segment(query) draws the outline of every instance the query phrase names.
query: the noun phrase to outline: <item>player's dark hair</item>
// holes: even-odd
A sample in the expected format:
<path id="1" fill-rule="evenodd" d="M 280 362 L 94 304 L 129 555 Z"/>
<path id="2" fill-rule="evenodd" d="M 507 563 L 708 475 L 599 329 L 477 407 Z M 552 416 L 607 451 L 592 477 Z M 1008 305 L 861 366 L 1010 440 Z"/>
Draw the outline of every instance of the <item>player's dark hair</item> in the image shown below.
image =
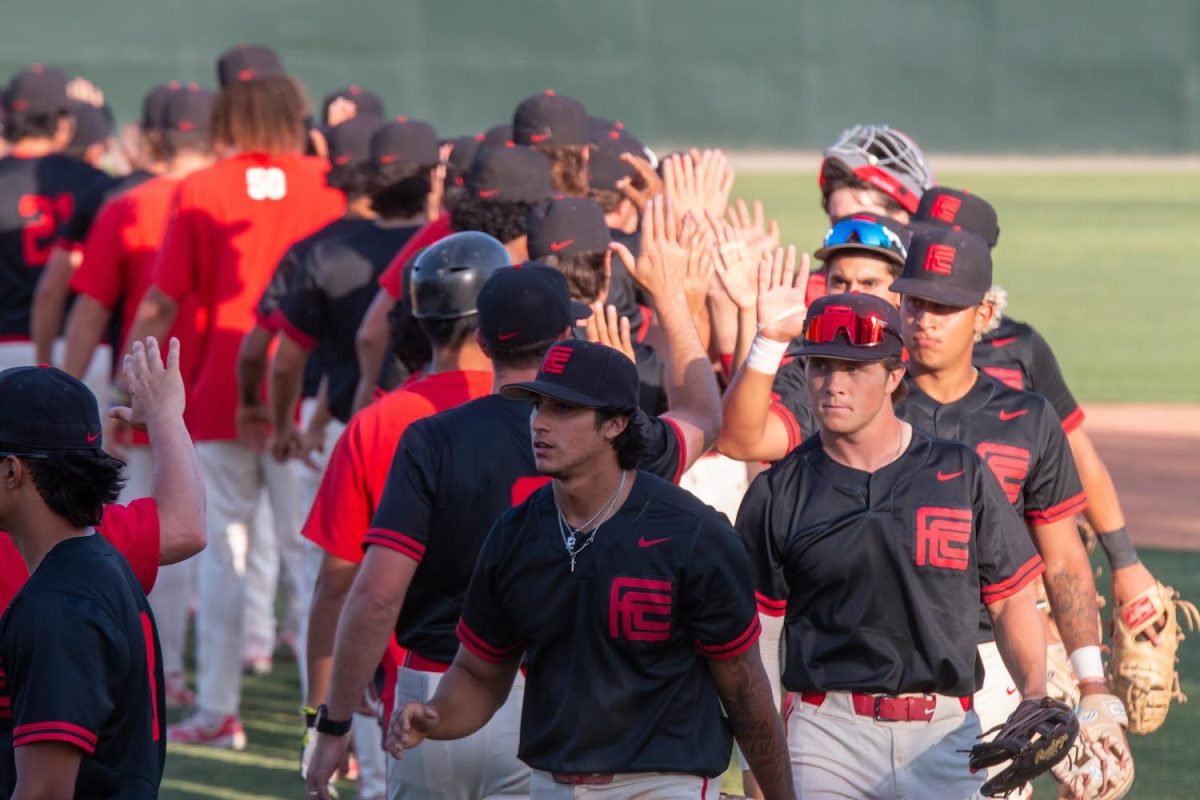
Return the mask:
<path id="1" fill-rule="evenodd" d="M 542 362 L 548 349 L 560 339 L 556 337 L 551 339 L 511 348 L 499 348 L 486 347 L 487 353 L 495 368 L 520 369 L 526 369 L 537 368 Z"/>
<path id="2" fill-rule="evenodd" d="M 123 474 L 124 462 L 100 450 L 56 451 L 37 458 L 19 458 L 29 471 L 33 482 L 41 498 L 52 512 L 68 521 L 72 527 L 81 528 L 98 525 L 103 515 L 104 506 L 116 502 L 125 482 Z"/>
<path id="3" fill-rule="evenodd" d="M 212 123 L 212 135 L 214 143 L 246 152 L 283 153 L 304 152 L 308 139 L 305 122 L 308 112 L 307 102 L 297 82 L 292 77 L 276 76 L 232 83 L 218 93 L 213 110 Z"/>
<path id="4" fill-rule="evenodd" d="M 572 297 L 589 304 L 596 300 L 605 287 L 605 276 L 604 265 L 606 251 L 601 250 L 568 254 L 564 255 L 550 254 L 540 257 L 538 261 L 557 268 L 566 277 Z"/>
<path id="5" fill-rule="evenodd" d="M 453 210 L 459 203 L 463 199 L 467 196 L 465 184 L 458 182 L 463 180 L 461 176 L 454 177 L 448 175 L 443 184 L 442 206 L 448 212 Z"/>
<path id="6" fill-rule="evenodd" d="M 907 397 L 908 392 L 907 383 L 902 379 L 891 395 L 893 405 L 900 403 Z M 882 362 L 885 368 L 889 373 L 898 369 L 906 369 L 906 366 L 901 358 L 893 356 Z"/>
<path id="7" fill-rule="evenodd" d="M 397 162 L 388 165 L 372 165 L 370 191 L 373 210 L 383 219 L 412 217 L 425 212 L 427 197 L 431 189 L 431 171 L 437 165 L 416 165 Z"/>
<path id="8" fill-rule="evenodd" d="M 828 257 L 824 267 L 827 276 L 832 267 L 834 262 L 841 254 L 854 255 L 863 255 L 874 258 L 886 264 L 889 274 L 893 278 L 898 278 L 903 271 L 903 263 L 897 263 L 895 260 L 883 257 L 876 252 L 865 249 L 859 250 L 845 250 L 836 252 Z"/>
<path id="9" fill-rule="evenodd" d="M 373 179 L 368 165 L 361 164 L 342 166 L 332 166 L 327 174 L 326 182 L 330 187 L 343 192 L 348 198 L 353 199 L 367 195 L 370 191 Z"/>
<path id="10" fill-rule="evenodd" d="M 553 185 L 557 191 L 567 195 L 585 197 L 588 193 L 588 173 L 585 152 L 588 145 L 564 145 L 560 146 L 534 145 L 535 149 L 547 156 L 551 163 Z"/>
<path id="11" fill-rule="evenodd" d="M 388 317 L 390 338 L 389 343 L 392 351 L 410 373 L 417 372 L 425 368 L 432 357 L 432 348 L 430 342 L 418 320 L 411 314 L 411 306 L 407 300 L 403 299 L 396 302 Z"/>
<path id="12" fill-rule="evenodd" d="M 609 420 L 619 417 L 628 417 L 628 422 L 625 428 L 612 442 L 620 468 L 624 470 L 635 469 L 639 466 L 648 449 L 647 443 L 634 419 L 628 412 L 612 409 L 596 409 L 595 426 L 597 432 Z"/>
<path id="13" fill-rule="evenodd" d="M 65 116 L 65 112 L 59 113 L 8 112 L 4 118 L 3 129 L 4 138 L 8 141 L 14 143 L 26 138 L 52 138 L 56 135 L 60 119 Z"/>
<path id="14" fill-rule="evenodd" d="M 475 333 L 478 329 L 478 314 L 472 314 L 458 319 L 443 320 L 425 319 L 418 320 L 419 327 L 433 347 L 458 348 L 473 338 Z"/>
<path id="15" fill-rule="evenodd" d="M 514 201 L 492 200 L 473 197 L 464 197 L 450 210 L 451 226 L 457 232 L 473 230 L 485 233 L 506 244 L 526 234 L 526 218 L 531 204 L 524 201 Z"/>
<path id="16" fill-rule="evenodd" d="M 822 171 L 821 175 L 822 207 L 828 210 L 828 200 L 830 195 L 839 188 L 847 188 L 859 191 L 869 192 L 878 205 L 892 213 L 907 213 L 907 209 L 892 197 L 854 175 L 852 171 L 838 161 L 827 159 L 822 166 Z"/>
<path id="17" fill-rule="evenodd" d="M 621 193 L 613 189 L 600 189 L 593 187 L 589 187 L 587 197 L 600 205 L 605 214 L 613 213 L 617 210 L 623 197 Z"/>
<path id="18" fill-rule="evenodd" d="M 210 136 L 206 133 L 177 131 L 173 130 L 161 132 L 161 138 L 156 137 L 159 144 L 161 156 L 172 157 L 184 150 L 189 150 L 201 153 L 207 153 L 211 148 Z M 151 141 L 147 136 L 147 141 Z"/>

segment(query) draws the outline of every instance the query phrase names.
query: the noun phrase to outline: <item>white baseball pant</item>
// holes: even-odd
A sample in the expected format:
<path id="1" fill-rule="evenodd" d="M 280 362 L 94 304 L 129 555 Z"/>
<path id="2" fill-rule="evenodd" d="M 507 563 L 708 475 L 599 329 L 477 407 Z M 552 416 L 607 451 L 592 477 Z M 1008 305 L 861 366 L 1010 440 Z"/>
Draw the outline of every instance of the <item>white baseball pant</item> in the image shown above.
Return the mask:
<path id="1" fill-rule="evenodd" d="M 748 465 L 744 462 L 734 460 L 713 451 L 698 459 L 681 478 L 679 485 L 707 504 L 726 515 L 729 520 L 735 520 L 744 495 L 749 486 Z"/>
<path id="2" fill-rule="evenodd" d="M 630 773 L 613 775 L 611 782 L 606 784 L 586 784 L 574 785 L 557 783 L 551 774 L 536 769 L 532 774 L 529 798 L 533 800 L 574 800 L 579 797 L 600 800 L 718 800 L 720 793 L 720 778 L 709 779 L 687 774 L 671 773 Z"/>
<path id="3" fill-rule="evenodd" d="M 107 344 L 98 344 L 92 358 L 81 380 L 93 393 L 97 399 L 102 415 L 106 410 L 112 373 L 112 347 Z M 0 371 L 14 367 L 36 365 L 36 350 L 32 341 L 14 341 L 0 343 Z M 58 338 L 54 343 L 52 351 L 52 361 L 56 366 L 62 363 L 66 341 Z"/>
<path id="4" fill-rule="evenodd" d="M 978 650 L 985 669 L 985 677 L 983 686 L 974 696 L 975 709 L 981 723 L 981 730 L 986 731 L 1004 723 L 1017 707 L 1022 699 L 1003 661 L 995 642 L 980 643 Z M 1033 789 L 1030 783 L 1014 795 L 1012 800 L 1021 800 L 1032 797 Z M 1007 762 L 988 769 L 989 776 L 997 774 L 1007 766 Z M 985 742 L 995 738 L 995 734 L 983 737 Z"/>

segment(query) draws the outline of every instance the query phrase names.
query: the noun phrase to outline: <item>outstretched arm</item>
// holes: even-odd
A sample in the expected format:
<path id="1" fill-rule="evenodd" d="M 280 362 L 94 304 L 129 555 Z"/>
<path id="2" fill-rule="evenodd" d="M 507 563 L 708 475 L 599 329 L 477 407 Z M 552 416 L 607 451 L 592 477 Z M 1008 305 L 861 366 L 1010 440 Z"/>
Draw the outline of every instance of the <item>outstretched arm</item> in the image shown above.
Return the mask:
<path id="1" fill-rule="evenodd" d="M 792 800 L 795 796 L 785 734 L 778 706 L 773 699 L 770 685 L 757 648 L 752 648 L 730 659 L 708 661 L 709 670 L 730 721 L 738 746 L 749 765 L 759 789 L 766 800 Z"/>

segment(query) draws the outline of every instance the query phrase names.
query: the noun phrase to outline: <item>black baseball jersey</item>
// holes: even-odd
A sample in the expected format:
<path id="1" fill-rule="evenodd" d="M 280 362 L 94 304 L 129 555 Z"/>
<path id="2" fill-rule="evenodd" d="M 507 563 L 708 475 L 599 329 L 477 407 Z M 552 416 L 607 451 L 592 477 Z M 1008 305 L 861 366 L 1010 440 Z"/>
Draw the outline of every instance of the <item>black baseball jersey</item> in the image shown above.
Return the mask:
<path id="1" fill-rule="evenodd" d="M 1031 325 L 1007 318 L 1002 319 L 996 330 L 984 336 L 973 348 L 973 364 L 983 372 L 1014 389 L 1031 391 L 1044 397 L 1049 401 L 1062 422 L 1063 429 L 1069 433 L 1082 423 L 1084 414 L 1067 385 L 1057 361 L 1048 343 Z"/>
<path id="2" fill-rule="evenodd" d="M 14 748 L 45 741 L 64 743 L 83 751 L 75 797 L 157 798 L 165 757 L 165 708 L 161 654 L 154 620 L 144 593 L 125 559 L 100 535 L 91 535 L 63 540 L 52 549 L 12 601 L 0 624 L 0 795 L 10 796 L 17 780 Z"/>
<path id="3" fill-rule="evenodd" d="M 639 407 L 648 414 L 655 415 L 665 413 L 669 406 L 665 388 L 665 363 L 655 348 L 644 342 L 637 342 L 632 345 L 639 377 Z"/>
<path id="4" fill-rule="evenodd" d="M 743 500 L 736 526 L 750 550 L 761 613 L 784 617 L 786 649 L 783 684 L 790 691 L 844 690 L 877 693 L 936 693 L 964 698 L 981 686 L 983 675 L 976 648 L 978 624 L 973 608 L 1014 595 L 1045 568 L 1022 524 L 977 455 L 959 443 L 935 439 L 914 428 L 911 442 L 900 458 L 872 473 L 855 470 L 828 457 L 816 435 L 755 479 Z"/>
<path id="5" fill-rule="evenodd" d="M 591 545 L 580 553 L 573 574 L 561 536 L 552 489 L 546 486 L 498 520 L 487 537 L 465 600 L 458 635 L 463 646 L 485 661 L 500 662 L 524 653 L 527 676 L 518 756 L 535 769 L 574 773 L 674 772 L 716 777 L 728 767 L 733 739 L 706 661 L 734 657 L 756 644 L 760 630 L 746 548 L 723 516 L 688 493 L 646 472 L 638 472 L 630 496 L 612 518 L 600 527 Z"/>
<path id="6" fill-rule="evenodd" d="M 37 158 L 21 158 L 10 156 L 0 159 L 0 339 L 28 339 L 30 334 L 30 308 L 35 287 L 52 249 L 77 207 L 101 185 L 106 185 L 110 178 L 104 173 L 68 156 L 55 154 Z"/>
<path id="7" fill-rule="evenodd" d="M 107 180 L 99 182 L 84 196 L 80 197 L 72 216 L 61 229 L 60 237 L 68 245 L 81 247 L 85 241 L 93 221 L 104 203 L 122 193 L 154 177 L 153 173 L 143 170 L 135 170 L 126 175 L 120 176 L 105 176 Z"/>
<path id="8" fill-rule="evenodd" d="M 398 643 L 427 658 L 447 664 L 452 661 L 458 645 L 454 630 L 483 538 L 501 513 L 522 502 L 550 479 L 536 471 L 531 445 L 530 402 L 490 395 L 413 423 L 404 432 L 395 454 L 380 502 L 363 546 L 386 546 L 420 562 L 409 588 L 395 629 Z M 649 446 L 642 468 L 677 482 L 684 463 L 682 434 L 669 418 L 649 417 L 639 412 L 636 419 Z"/>
<path id="9" fill-rule="evenodd" d="M 314 354 L 328 383 L 329 410 L 343 423 L 349 420 L 356 388 L 360 376 L 355 345 L 357 330 L 378 289 L 377 280 L 394 256 L 419 228 L 415 226 L 395 227 L 375 223 L 316 243 L 301 259 L 280 305 L 281 327 L 285 334 Z"/>
<path id="10" fill-rule="evenodd" d="M 769 410 L 783 422 L 788 436 L 788 447 L 789 453 L 800 445 L 806 438 L 816 432 L 818 425 L 816 419 L 811 410 L 804 369 L 804 360 L 788 353 L 784 358 L 776 375 L 772 388 L 772 401 Z"/>

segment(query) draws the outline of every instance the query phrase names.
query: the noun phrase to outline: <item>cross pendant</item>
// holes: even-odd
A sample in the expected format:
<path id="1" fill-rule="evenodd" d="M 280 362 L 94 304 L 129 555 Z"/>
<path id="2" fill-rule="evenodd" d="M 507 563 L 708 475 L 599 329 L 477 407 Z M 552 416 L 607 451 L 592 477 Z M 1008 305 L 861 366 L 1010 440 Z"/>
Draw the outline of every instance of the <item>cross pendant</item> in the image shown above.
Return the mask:
<path id="1" fill-rule="evenodd" d="M 570 570 L 572 574 L 575 571 L 576 561 L 576 554 L 572 551 L 570 558 Z"/>

